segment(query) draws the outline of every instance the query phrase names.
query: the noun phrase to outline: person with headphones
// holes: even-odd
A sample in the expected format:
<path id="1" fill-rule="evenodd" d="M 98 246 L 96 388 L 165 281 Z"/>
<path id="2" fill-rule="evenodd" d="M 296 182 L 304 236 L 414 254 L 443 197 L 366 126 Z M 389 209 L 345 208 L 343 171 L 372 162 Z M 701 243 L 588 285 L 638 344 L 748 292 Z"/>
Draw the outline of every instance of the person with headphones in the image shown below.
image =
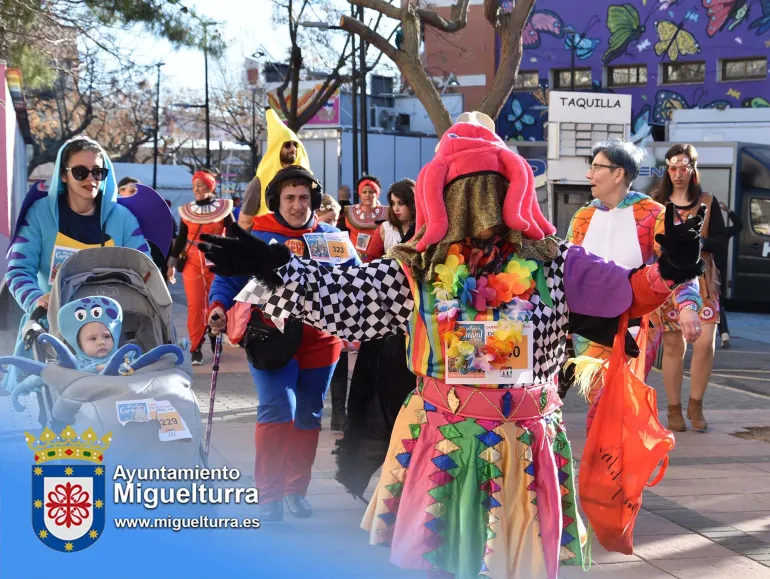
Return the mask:
<path id="1" fill-rule="evenodd" d="M 255 432 L 255 483 L 260 492 L 261 521 L 279 521 L 283 519 L 284 504 L 292 516 L 305 517 L 312 515 L 312 507 L 305 497 L 310 480 L 319 437 L 324 398 L 341 351 L 341 340 L 300 322 L 288 322 L 280 330 L 254 306 L 242 345 L 246 350 L 258 397 L 257 422 Z M 266 189 L 266 203 L 272 212 L 255 218 L 250 234 L 234 223 L 229 234 L 241 238 L 253 235 L 266 244 L 284 244 L 296 257 L 324 260 L 312 249 L 324 243 L 328 234 L 339 233 L 337 228 L 319 220 L 314 211 L 321 206 L 322 186 L 306 168 L 294 165 L 279 170 Z M 209 295 L 210 313 L 208 322 L 213 334 L 223 333 L 227 325 L 226 313 L 249 280 L 248 276 L 223 277 L 216 275 Z M 361 264 L 352 246 L 348 241 L 347 258 L 341 266 Z"/>

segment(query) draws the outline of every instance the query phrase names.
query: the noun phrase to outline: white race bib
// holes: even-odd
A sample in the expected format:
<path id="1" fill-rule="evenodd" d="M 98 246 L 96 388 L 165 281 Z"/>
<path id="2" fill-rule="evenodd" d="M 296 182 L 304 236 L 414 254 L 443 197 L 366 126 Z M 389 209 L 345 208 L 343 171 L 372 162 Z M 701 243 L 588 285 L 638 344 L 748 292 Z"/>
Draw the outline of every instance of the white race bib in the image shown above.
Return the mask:
<path id="1" fill-rule="evenodd" d="M 315 261 L 324 263 L 341 264 L 352 258 L 352 250 L 349 237 L 345 232 L 337 232 L 335 233 L 315 233 L 305 234 L 304 237 L 308 247 L 310 258 Z"/>

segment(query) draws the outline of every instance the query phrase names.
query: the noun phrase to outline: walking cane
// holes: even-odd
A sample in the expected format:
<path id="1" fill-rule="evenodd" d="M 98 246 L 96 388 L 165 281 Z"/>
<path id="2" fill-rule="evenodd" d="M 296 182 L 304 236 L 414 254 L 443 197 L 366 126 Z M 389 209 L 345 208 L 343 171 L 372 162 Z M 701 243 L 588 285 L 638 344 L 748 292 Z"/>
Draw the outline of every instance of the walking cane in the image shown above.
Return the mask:
<path id="1" fill-rule="evenodd" d="M 217 380 L 221 353 L 222 349 L 222 334 L 220 333 L 216 337 L 212 370 L 212 376 L 210 390 L 209 408 L 205 438 L 204 455 L 207 464 L 209 451 L 213 417 Z"/>

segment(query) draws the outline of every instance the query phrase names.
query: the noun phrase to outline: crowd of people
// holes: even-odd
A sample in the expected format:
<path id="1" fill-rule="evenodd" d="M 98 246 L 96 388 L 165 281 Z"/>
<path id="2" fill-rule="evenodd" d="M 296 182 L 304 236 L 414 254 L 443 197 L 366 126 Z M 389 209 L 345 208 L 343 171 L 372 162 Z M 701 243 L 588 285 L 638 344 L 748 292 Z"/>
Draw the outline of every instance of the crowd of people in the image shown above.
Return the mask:
<path id="1" fill-rule="evenodd" d="M 27 318 L 38 307 L 46 309 L 57 269 L 70 253 L 88 247 L 122 246 L 149 253 L 169 284 L 181 273 L 187 300 L 187 328 L 193 365 L 203 365 L 205 340 L 223 334 L 247 356 L 258 400 L 255 433 L 255 483 L 260 492 L 260 519 L 266 522 L 313 515 L 307 492 L 317 450 L 325 397 L 331 390 L 332 430 L 337 430 L 337 480 L 362 500 L 374 472 L 383 469 L 363 522 L 373 544 L 389 544 L 394 564 L 457 577 L 509 577 L 526 568 L 530 576 L 555 578 L 560 564 L 581 565 L 585 558 L 586 532 L 576 508 L 572 456 L 559 409 L 572 381 L 588 400 L 588 429 L 607 386 L 600 371 L 587 380 L 568 370 L 566 341 L 571 338 L 576 355 L 600 365 L 610 359 L 621 316 L 629 317 L 624 353 L 630 358 L 645 356 L 648 372 L 658 347 L 663 346 L 663 373 L 670 429 L 705 431 L 704 399 L 713 361 L 718 323 L 723 347 L 730 347 L 726 319 L 720 307 L 719 271 L 729 238 L 741 229 L 736 214 L 727 228 L 717 199 L 701 187 L 697 151 L 689 144 L 673 146 L 666 156 L 667 174 L 652 196 L 632 190 L 644 154 L 630 142 L 614 141 L 596 144 L 586 176 L 594 199 L 575 214 L 564 241 L 538 208 L 530 166 L 499 139 L 484 114 L 466 114 L 440 141 L 434 158 L 416 180 L 402 179 L 384 190 L 378 177 L 364 174 L 352 191 L 343 185 L 335 197 L 324 193 L 300 139 L 268 110 L 268 147 L 241 205 L 218 196 L 215 175 L 203 170 L 192 175 L 192 200 L 179 208 L 179 226 L 168 253 L 148 244 L 136 217 L 116 199 L 137 194 L 138 181 L 126 177 L 118 183 L 108 156 L 94 140 L 79 136 L 61 148 L 47 196 L 31 205 L 14 240 L 6 281 Z M 108 325 L 93 326 L 95 347 L 112 352 L 117 343 Z M 693 344 L 689 398 L 685 411 L 681 400 L 686 344 Z M 3 379 L 10 390 L 21 376 L 11 369 Z M 28 355 L 20 332 L 15 355 Z"/>

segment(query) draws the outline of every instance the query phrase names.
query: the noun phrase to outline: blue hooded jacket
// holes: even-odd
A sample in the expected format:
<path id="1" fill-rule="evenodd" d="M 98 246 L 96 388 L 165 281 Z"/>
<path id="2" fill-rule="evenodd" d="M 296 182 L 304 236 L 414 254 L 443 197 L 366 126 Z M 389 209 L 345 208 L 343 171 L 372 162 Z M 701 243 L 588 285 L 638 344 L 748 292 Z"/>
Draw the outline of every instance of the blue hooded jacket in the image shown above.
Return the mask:
<path id="1" fill-rule="evenodd" d="M 66 184 L 61 181 L 61 154 L 68 144 L 84 137 L 76 137 L 62 146 L 58 152 L 47 196 L 34 202 L 22 218 L 15 241 L 11 249 L 6 277 L 7 286 L 26 314 L 22 319 L 14 355 L 31 357 L 31 352 L 23 350 L 21 330 L 27 321 L 39 298 L 52 290 L 49 281 L 52 254 L 59 229 L 58 196 L 66 193 Z M 125 207 L 118 204 L 117 184 L 113 165 L 103 149 L 101 154 L 105 168 L 109 170 L 107 178 L 100 183 L 101 203 L 100 222 L 104 232 L 111 239 L 115 246 L 132 248 L 150 255 L 149 247 L 133 214 Z M 5 389 L 12 389 L 17 382 L 15 369 L 11 368 L 3 382 Z"/>

